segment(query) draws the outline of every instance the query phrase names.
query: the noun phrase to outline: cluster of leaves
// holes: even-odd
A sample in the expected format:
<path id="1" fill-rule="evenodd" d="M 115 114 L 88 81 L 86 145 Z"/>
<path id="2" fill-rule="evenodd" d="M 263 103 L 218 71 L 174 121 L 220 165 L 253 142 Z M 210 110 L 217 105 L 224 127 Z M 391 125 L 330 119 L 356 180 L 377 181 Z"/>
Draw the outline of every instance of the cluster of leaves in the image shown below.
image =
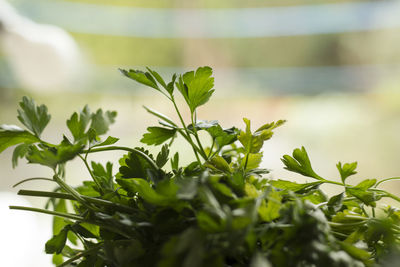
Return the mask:
<path id="1" fill-rule="evenodd" d="M 268 123 L 252 132 L 249 118 L 244 120 L 244 131 L 235 127 L 224 128 L 216 121 L 202 121 L 197 119 L 196 109 L 208 101 L 213 92 L 214 83 L 211 67 L 202 67 L 179 76 L 174 75 L 168 84 L 156 71 L 121 70 L 122 74 L 161 93 L 170 100 L 179 118 L 179 123 L 150 108 L 145 109 L 159 119 L 159 126 L 149 127 L 141 140 L 142 144 L 159 147 L 159 152 L 153 155 L 143 148 L 116 147 L 117 137 L 103 137 L 114 120 L 117 113 L 99 109 L 93 113 L 86 107 L 66 120 L 70 133 L 64 135 L 60 144 L 51 144 L 41 139 L 41 134 L 51 118 L 45 105 L 37 106 L 32 99 L 23 97 L 17 117 L 26 129 L 11 125 L 0 125 L 0 152 L 16 144 L 12 160 L 14 167 L 20 158 L 25 158 L 29 163 L 45 165 L 55 171 L 52 178 L 38 177 L 25 179 L 16 185 L 38 179 L 57 183 L 54 192 L 20 190 L 18 194 L 23 195 L 50 198 L 45 209 L 14 206 L 10 208 L 46 213 L 54 216 L 54 236 L 45 244 L 45 252 L 53 255 L 53 262 L 59 266 L 96 266 L 123 267 L 127 266 L 192 267 L 210 266 L 214 267 L 241 266 L 261 267 L 274 266 L 391 266 L 398 259 L 400 231 L 400 209 L 378 205 L 379 200 L 386 197 L 400 201 L 398 197 L 376 187 L 383 182 L 400 179 L 395 177 L 382 180 L 368 179 L 356 185 L 348 185 L 348 179 L 356 173 L 356 163 L 337 163 L 341 181 L 327 180 L 314 171 L 304 147 L 295 149 L 292 155 L 285 155 L 282 159 L 286 169 L 311 178 L 312 182 L 303 183 L 264 178 L 268 170 L 260 168 L 263 144 L 284 121 Z M 75 188 L 66 183 L 65 163 L 76 158 L 81 159 L 91 178 Z M 180 153 L 170 155 L 170 147 L 177 136 L 184 138 L 194 153 L 194 161 L 186 165 L 180 164 Z M 118 162 L 118 171 L 114 172 L 113 163 L 89 162 L 89 154 L 121 149 L 125 153 Z M 177 92 L 181 94 L 190 111 L 190 123 L 185 122 L 175 100 Z M 340 194 L 329 197 L 319 188 L 323 184 L 331 184 L 343 188 Z M 210 139 L 200 138 L 199 132 L 204 132 Z"/>

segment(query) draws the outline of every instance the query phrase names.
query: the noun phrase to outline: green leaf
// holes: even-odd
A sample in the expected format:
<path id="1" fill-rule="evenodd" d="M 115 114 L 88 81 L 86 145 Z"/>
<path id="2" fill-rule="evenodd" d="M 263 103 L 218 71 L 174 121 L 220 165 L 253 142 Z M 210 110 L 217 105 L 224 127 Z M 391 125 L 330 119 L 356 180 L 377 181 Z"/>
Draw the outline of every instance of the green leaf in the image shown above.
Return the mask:
<path id="1" fill-rule="evenodd" d="M 91 162 L 92 171 L 94 178 L 98 184 L 102 187 L 100 190 L 104 189 L 109 192 L 113 192 L 114 190 L 113 179 L 112 168 L 113 164 L 111 162 L 107 162 L 105 167 L 101 164 L 99 163 Z"/>
<path id="2" fill-rule="evenodd" d="M 171 202 L 176 202 L 176 198 L 170 194 L 174 192 L 168 190 L 164 190 L 164 194 L 161 194 L 153 189 L 147 181 L 143 179 L 139 178 L 132 178 L 128 179 L 117 179 L 117 183 L 131 195 L 135 195 L 136 193 L 146 201 L 151 204 L 163 206 L 167 206 L 171 204 Z M 170 186 L 173 183 L 171 182 Z"/>
<path id="3" fill-rule="evenodd" d="M 246 130 L 244 131 L 240 131 L 240 133 L 238 137 L 238 139 L 241 143 L 248 153 L 258 153 L 261 149 L 263 145 L 264 141 L 260 136 L 256 136 L 252 134 L 250 126 L 250 120 L 246 118 L 243 118 L 244 123 L 245 121 L 246 126 Z"/>
<path id="4" fill-rule="evenodd" d="M 357 162 L 349 163 L 345 163 L 342 167 L 342 163 L 340 162 L 338 162 L 337 167 L 341 176 L 342 182 L 345 183 L 345 181 L 348 177 L 357 173 L 355 170 L 357 166 Z"/>
<path id="5" fill-rule="evenodd" d="M 73 145 L 63 140 L 60 145 L 53 147 L 47 147 L 41 145 L 42 149 L 38 149 L 38 147 L 34 146 L 30 146 L 28 153 L 26 157 L 29 163 L 35 163 L 50 167 L 54 169 L 58 164 L 63 163 L 72 159 L 76 157 L 83 149 L 83 145 L 78 143 Z"/>
<path id="6" fill-rule="evenodd" d="M 340 193 L 340 194 L 334 196 L 330 198 L 327 204 L 328 208 L 334 213 L 338 212 L 342 207 L 343 197 L 344 199 L 344 193 Z"/>
<path id="7" fill-rule="evenodd" d="M 316 188 L 324 182 L 315 182 L 300 184 L 294 182 L 278 179 L 280 180 L 272 180 L 268 182 L 274 187 L 286 190 L 295 192 L 296 193 L 306 193 Z"/>
<path id="8" fill-rule="evenodd" d="M 115 122 L 115 117 L 117 116 L 117 112 L 115 111 L 109 111 L 103 112 L 102 109 L 98 109 L 96 113 L 92 115 L 92 119 L 90 127 L 96 131 L 97 135 L 101 135 L 106 133 L 109 129 L 110 125 Z"/>
<path id="9" fill-rule="evenodd" d="M 229 173 L 232 171 L 229 165 L 224 158 L 218 155 L 215 155 L 213 158 L 209 159 L 205 166 L 213 168 L 223 172 Z"/>
<path id="10" fill-rule="evenodd" d="M 278 191 L 272 190 L 268 193 L 267 197 L 268 201 L 265 205 L 265 201 L 262 202 L 259 208 L 258 212 L 262 220 L 266 221 L 264 222 L 269 222 L 274 220 L 280 217 L 280 211 L 282 198 L 281 194 Z"/>
<path id="11" fill-rule="evenodd" d="M 356 188 L 363 190 L 366 190 L 372 187 L 376 184 L 377 180 L 375 179 L 367 179 L 362 181 L 353 188 Z"/>
<path id="12" fill-rule="evenodd" d="M 201 229 L 206 232 L 211 233 L 219 232 L 224 230 L 224 225 L 220 223 L 218 219 L 213 217 L 213 216 L 208 213 L 204 211 L 199 211 L 196 215 L 197 223 L 200 228 Z"/>
<path id="13" fill-rule="evenodd" d="M 319 180 L 323 180 L 323 178 L 316 174 L 313 169 L 312 169 L 310 160 L 306 151 L 304 147 L 300 149 L 298 148 L 293 151 L 293 157 L 286 155 L 283 156 L 282 161 L 285 165 L 285 169 L 294 172 L 301 174 L 305 176 L 311 177 Z"/>
<path id="14" fill-rule="evenodd" d="M 167 85 L 163 79 L 156 71 L 152 70 L 151 69 L 147 67 L 146 69 L 147 69 L 152 76 L 156 79 L 158 83 L 162 85 L 165 89 L 167 89 Z"/>
<path id="15" fill-rule="evenodd" d="M 170 139 L 175 137 L 176 133 L 176 129 L 171 129 L 160 127 L 147 127 L 148 133 L 145 133 L 140 141 L 148 145 L 159 145 L 165 142 Z"/>
<path id="16" fill-rule="evenodd" d="M 350 195 L 355 197 L 361 201 L 365 204 L 370 206 L 375 207 L 376 205 L 375 201 L 377 200 L 375 192 L 369 191 L 364 190 L 366 189 L 355 187 L 346 187 L 346 193 Z"/>
<path id="17" fill-rule="evenodd" d="M 175 83 L 177 76 L 178 75 L 174 74 L 170 83 L 169 82 L 166 88 L 166 89 L 169 93 L 171 95 L 173 94 Z"/>
<path id="18" fill-rule="evenodd" d="M 84 138 L 86 134 L 85 133 L 88 125 L 91 119 L 92 115 L 88 106 L 86 105 L 80 112 L 79 116 L 76 112 L 71 116 L 69 120 L 67 120 L 67 126 L 73 136 L 75 141 L 78 141 Z"/>
<path id="19" fill-rule="evenodd" d="M 346 242 L 339 241 L 339 243 L 342 249 L 347 252 L 350 256 L 361 261 L 366 265 L 364 266 L 371 266 L 373 262 L 371 260 L 371 255 L 369 252 L 362 249 L 356 247 Z"/>
<path id="20" fill-rule="evenodd" d="M 141 157 L 137 155 L 134 153 L 129 153 L 129 154 L 120 159 L 120 165 L 119 172 L 122 178 L 146 178 L 147 176 L 147 170 L 153 168 L 148 162 Z M 148 151 L 143 151 L 147 154 L 148 154 Z"/>
<path id="21" fill-rule="evenodd" d="M 238 139 L 241 143 L 248 153 L 258 153 L 261 149 L 265 141 L 271 138 L 273 134 L 272 130 L 284 124 L 285 120 L 280 120 L 276 122 L 269 123 L 262 126 L 253 133 L 251 131 L 250 120 L 246 118 L 242 118 L 246 125 L 245 131 L 240 131 Z"/>
<path id="22" fill-rule="evenodd" d="M 167 124 L 171 126 L 171 128 L 177 128 L 178 126 L 169 118 L 165 115 L 159 112 L 149 108 L 145 106 L 143 106 L 146 111 L 155 116 L 161 119 L 160 123 L 165 124 Z"/>
<path id="23" fill-rule="evenodd" d="M 34 100 L 30 98 L 24 96 L 22 100 L 19 104 L 21 109 L 18 109 L 18 117 L 19 121 L 23 124 L 30 130 L 39 138 L 42 132 L 49 122 L 51 117 L 48 113 L 47 108 L 45 105 L 36 106 L 36 104 Z"/>
<path id="24" fill-rule="evenodd" d="M 169 150 L 168 145 L 164 144 L 166 145 L 163 145 L 161 150 L 158 154 L 156 158 L 156 163 L 159 168 L 161 168 L 168 162 Z"/>
<path id="25" fill-rule="evenodd" d="M 218 121 L 203 121 L 199 120 L 195 125 L 197 130 L 206 130 L 215 141 L 216 144 L 218 149 L 230 144 L 236 141 L 238 136 L 240 132 L 240 130 L 235 127 L 234 127 L 227 129 L 223 129 L 218 123 Z M 189 125 L 188 127 L 189 131 L 193 129 L 193 125 Z"/>
<path id="26" fill-rule="evenodd" d="M 177 151 L 172 159 L 171 157 L 171 166 L 172 170 L 178 171 L 179 165 L 179 154 Z"/>
<path id="27" fill-rule="evenodd" d="M 30 144 L 41 141 L 39 139 L 39 138 L 29 132 L 22 129 L 17 126 L 11 125 L 6 125 L 2 124 L 4 125 L 0 125 L 0 153 L 9 147 L 20 144 Z"/>
<path id="28" fill-rule="evenodd" d="M 53 236 L 51 239 L 46 242 L 45 246 L 45 250 L 47 254 L 54 254 L 52 253 L 60 254 L 62 251 L 65 245 L 67 239 L 67 235 L 69 231 L 69 225 L 68 225 L 61 230 L 59 234 Z"/>
<path id="29" fill-rule="evenodd" d="M 12 167 L 14 168 L 16 167 L 18 163 L 18 159 L 21 158 L 25 157 L 29 150 L 29 145 L 27 144 L 20 144 L 14 149 L 12 157 Z"/>
<path id="30" fill-rule="evenodd" d="M 105 146 L 112 145 L 119 141 L 119 138 L 111 137 L 113 136 L 108 136 L 106 140 L 102 142 L 92 145 L 91 148 Z"/>
<path id="31" fill-rule="evenodd" d="M 209 99 L 214 91 L 213 89 L 214 83 L 214 79 L 215 78 L 211 77 L 212 73 L 212 69 L 209 67 L 201 67 L 196 70 L 196 72 L 192 71 L 186 73 L 179 78 L 179 82 L 176 84 L 178 89 L 182 94 L 188 105 L 192 113 L 193 113 L 196 108 L 206 103 Z"/>
<path id="32" fill-rule="evenodd" d="M 262 153 L 250 153 L 244 157 L 241 162 L 241 164 L 240 166 L 244 168 L 247 161 L 246 170 L 249 170 L 258 168 L 262 160 Z"/>
<path id="33" fill-rule="evenodd" d="M 147 73 L 137 70 L 130 69 L 129 71 L 123 70 L 124 69 L 119 69 L 121 73 L 125 76 L 138 82 L 145 85 L 153 88 L 159 91 L 160 91 L 160 89 L 157 84 L 153 77 L 148 73 Z"/>

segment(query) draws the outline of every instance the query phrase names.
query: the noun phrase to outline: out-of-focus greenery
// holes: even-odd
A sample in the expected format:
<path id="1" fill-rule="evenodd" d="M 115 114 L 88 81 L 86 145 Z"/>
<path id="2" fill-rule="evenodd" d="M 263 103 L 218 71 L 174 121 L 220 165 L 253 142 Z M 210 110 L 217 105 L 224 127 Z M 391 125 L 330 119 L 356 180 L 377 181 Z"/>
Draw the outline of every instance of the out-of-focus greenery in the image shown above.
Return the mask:
<path id="1" fill-rule="evenodd" d="M 205 7 L 215 8 L 246 7 L 260 7 L 283 6 L 293 6 L 305 4 L 319 4 L 334 3 L 357 2 L 366 2 L 369 0 L 306 0 L 308 1 L 300 0 L 266 0 L 262 1 L 258 0 L 250 0 L 246 1 L 236 0 L 221 0 L 217 1 L 211 0 L 198 0 L 194 1 L 176 0 L 167 0 L 163 1 L 153 0 L 115 0 L 111 2 L 114 5 L 126 6 L 145 7 L 165 8 L 176 7 L 194 8 Z M 91 3 L 106 4 L 110 4 L 110 1 L 104 0 L 66 0 L 70 2 Z"/>
<path id="2" fill-rule="evenodd" d="M 389 40 L 391 36 L 396 36 L 400 34 L 400 30 L 381 30 L 379 31 L 334 34 L 295 36 L 254 38 L 187 39 L 159 38 L 142 38 L 72 33 L 77 42 L 87 51 L 94 63 L 101 65 L 131 65 L 174 66 L 206 64 L 221 67 L 274 67 L 352 65 L 359 64 L 391 64 L 400 62 L 400 53 L 394 49 L 377 49 L 386 44 L 377 40 Z"/>

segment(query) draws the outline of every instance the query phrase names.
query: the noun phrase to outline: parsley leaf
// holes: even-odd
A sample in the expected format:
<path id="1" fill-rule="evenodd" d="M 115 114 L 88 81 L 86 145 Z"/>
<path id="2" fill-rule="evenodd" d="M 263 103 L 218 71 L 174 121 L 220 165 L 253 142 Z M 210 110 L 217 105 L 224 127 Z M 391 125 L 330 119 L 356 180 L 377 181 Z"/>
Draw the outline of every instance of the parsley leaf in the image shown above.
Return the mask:
<path id="1" fill-rule="evenodd" d="M 176 129 L 170 129 L 162 127 L 147 127 L 148 133 L 145 133 L 140 141 L 148 145 L 159 145 L 163 143 L 172 138 L 173 139 L 176 135 Z"/>
<path id="2" fill-rule="evenodd" d="M 212 73 L 212 69 L 209 67 L 201 67 L 196 70 L 196 72 L 192 71 L 186 73 L 182 76 L 179 77 L 179 81 L 175 84 L 180 92 L 181 92 L 191 111 L 193 113 L 196 108 L 206 103 L 214 92 L 213 88 L 214 86 L 214 79 L 215 78 L 211 77 Z"/>
<path id="3" fill-rule="evenodd" d="M 8 125 L 2 124 L 4 125 L 0 125 L 0 153 L 9 147 L 19 144 L 30 144 L 35 143 L 40 141 L 38 137 L 22 129 L 17 126 L 12 125 Z"/>
<path id="4" fill-rule="evenodd" d="M 293 151 L 293 157 L 286 155 L 283 156 L 282 161 L 285 165 L 285 169 L 294 172 L 310 177 L 320 180 L 324 180 L 324 179 L 315 173 L 311 166 L 311 163 L 307 153 L 304 147 L 300 149 L 298 148 Z"/>
<path id="5" fill-rule="evenodd" d="M 22 100 L 19 104 L 21 109 L 18 109 L 18 117 L 19 121 L 23 124 L 39 138 L 42 132 L 49 122 L 51 117 L 48 113 L 47 108 L 45 105 L 36 106 L 36 102 L 32 99 L 24 96 Z"/>

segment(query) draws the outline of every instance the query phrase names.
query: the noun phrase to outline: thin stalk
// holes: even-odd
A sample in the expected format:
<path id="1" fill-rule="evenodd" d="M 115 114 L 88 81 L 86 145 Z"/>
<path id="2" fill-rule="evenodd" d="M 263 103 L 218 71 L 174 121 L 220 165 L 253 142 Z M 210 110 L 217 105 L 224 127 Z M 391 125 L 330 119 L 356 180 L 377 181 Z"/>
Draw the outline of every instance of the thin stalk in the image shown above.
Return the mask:
<path id="1" fill-rule="evenodd" d="M 400 198 L 386 191 L 380 189 L 376 189 L 372 188 L 370 190 L 377 192 L 379 192 L 383 194 L 382 198 L 383 197 L 388 197 L 393 199 L 399 202 L 400 202 Z"/>
<path id="2" fill-rule="evenodd" d="M 83 221 L 84 219 L 84 218 L 78 215 L 67 213 L 65 213 L 53 211 L 42 209 L 29 207 L 19 206 L 9 206 L 10 209 L 18 210 L 22 210 L 35 212 L 47 214 L 59 217 L 66 218 L 74 220 Z"/>
<path id="3" fill-rule="evenodd" d="M 59 177 L 57 176 L 59 175 L 54 175 L 53 177 L 54 181 L 56 181 L 60 186 L 63 189 L 67 192 L 71 194 L 75 199 L 76 200 L 80 202 L 85 203 L 86 202 L 77 191 L 64 182 L 64 180 Z"/>
<path id="4" fill-rule="evenodd" d="M 359 221 L 361 222 L 347 223 L 342 223 L 332 222 L 328 222 L 329 225 L 335 227 L 346 227 L 357 226 L 365 224 L 365 221 Z"/>
<path id="5" fill-rule="evenodd" d="M 30 196 L 43 197 L 56 198 L 72 200 L 77 200 L 71 195 L 66 193 L 50 192 L 43 191 L 27 190 L 21 190 L 16 194 L 21 195 Z M 129 213 L 135 211 L 135 210 L 127 206 L 101 199 L 81 195 L 82 198 L 86 201 L 93 204 L 113 208 L 113 209 Z"/>
<path id="6" fill-rule="evenodd" d="M 345 234 L 339 232 L 333 231 L 331 231 L 332 234 L 338 236 L 342 238 L 346 238 L 349 237 Z"/>
<path id="7" fill-rule="evenodd" d="M 207 157 L 209 159 L 212 154 L 212 151 L 214 147 L 215 143 L 215 139 L 213 138 L 212 137 L 212 142 L 209 153 Z"/>
<path id="8" fill-rule="evenodd" d="M 196 125 L 197 120 L 195 118 L 194 120 L 194 115 L 192 112 L 191 116 L 191 120 L 193 128 L 194 135 L 197 142 L 199 146 L 201 153 L 200 153 L 205 160 L 208 160 L 206 153 L 204 152 L 204 148 L 203 148 L 199 138 L 197 130 L 195 125 Z"/>
<path id="9" fill-rule="evenodd" d="M 99 184 L 92 171 L 90 168 L 89 164 L 87 162 L 87 155 L 88 155 L 86 152 L 85 159 L 83 156 L 79 154 L 78 156 L 81 158 L 85 165 L 89 173 L 92 178 L 92 179 L 95 183 L 100 190 L 102 188 L 100 184 Z"/>
<path id="10" fill-rule="evenodd" d="M 392 180 L 400 180 L 400 177 L 390 177 L 392 178 L 388 178 L 381 180 L 375 184 L 374 188 L 375 186 L 375 188 L 379 186 L 381 183 Z"/>
<path id="11" fill-rule="evenodd" d="M 93 247 L 82 252 L 77 253 L 75 256 L 66 261 L 59 265 L 56 266 L 58 267 L 62 267 L 67 266 L 71 263 L 77 260 L 82 257 L 91 253 L 94 251 L 99 250 L 103 245 L 103 243 L 99 243 L 99 244 Z"/>
<path id="12" fill-rule="evenodd" d="M 114 232 L 128 238 L 132 238 L 131 237 L 119 229 L 117 228 L 102 224 L 101 222 L 96 221 L 92 221 L 86 220 L 82 217 L 78 215 L 53 211 L 43 209 L 35 208 L 20 206 L 9 206 L 10 209 L 19 210 L 29 211 L 47 214 L 59 217 L 85 222 L 99 226 L 112 232 Z"/>
<path id="13" fill-rule="evenodd" d="M 13 189 L 14 188 L 21 184 L 29 181 L 38 180 L 43 180 L 47 181 L 56 182 L 53 179 L 41 177 L 36 177 L 32 178 L 28 178 L 21 181 L 13 185 Z"/>
<path id="14" fill-rule="evenodd" d="M 108 147 L 104 147 L 87 150 L 82 151 L 81 153 L 93 153 L 105 151 L 121 150 L 126 151 L 137 154 L 147 161 L 155 170 L 159 170 L 159 168 L 157 165 L 148 155 L 141 151 L 137 149 L 125 147 L 117 146 L 106 146 Z"/>
<path id="15" fill-rule="evenodd" d="M 196 149 L 195 150 L 196 145 L 194 144 L 192 138 L 191 140 L 190 134 L 186 126 L 182 116 L 177 106 L 174 98 L 171 99 L 171 100 L 177 113 L 183 127 L 185 132 L 186 132 L 188 138 L 187 140 L 190 144 L 192 147 L 196 158 L 200 166 L 202 166 L 199 156 Z"/>

